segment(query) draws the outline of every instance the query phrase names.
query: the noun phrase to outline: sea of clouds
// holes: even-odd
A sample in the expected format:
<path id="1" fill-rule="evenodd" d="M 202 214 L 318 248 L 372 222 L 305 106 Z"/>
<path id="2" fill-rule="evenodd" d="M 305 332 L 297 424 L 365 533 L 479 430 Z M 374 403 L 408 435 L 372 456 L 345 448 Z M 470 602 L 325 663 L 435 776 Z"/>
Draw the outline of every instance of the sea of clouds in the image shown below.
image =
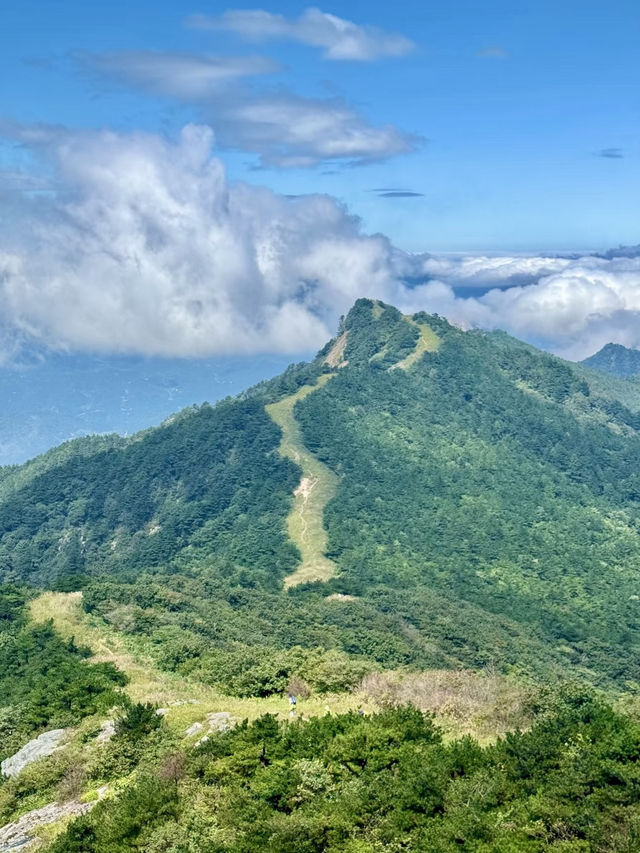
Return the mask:
<path id="1" fill-rule="evenodd" d="M 179 356 L 268 352 L 297 353 L 319 347 L 334 333 L 338 317 L 361 295 L 381 299 L 407 311 L 437 312 L 463 327 L 501 328 L 571 359 L 583 358 L 610 341 L 640 347 L 640 257 L 636 254 L 574 257 L 438 256 L 401 252 L 384 235 L 363 233 L 361 223 L 336 200 L 323 194 L 289 198 L 258 186 L 228 182 L 222 161 L 212 153 L 215 139 L 209 126 L 188 125 L 175 142 L 151 133 L 79 132 L 48 128 L 13 128 L 11 133 L 46 169 L 38 180 L 18 170 L 0 180 L 0 200 L 6 224 L 0 237 L 0 313 L 5 361 L 22 345 L 33 342 L 55 349 Z"/>

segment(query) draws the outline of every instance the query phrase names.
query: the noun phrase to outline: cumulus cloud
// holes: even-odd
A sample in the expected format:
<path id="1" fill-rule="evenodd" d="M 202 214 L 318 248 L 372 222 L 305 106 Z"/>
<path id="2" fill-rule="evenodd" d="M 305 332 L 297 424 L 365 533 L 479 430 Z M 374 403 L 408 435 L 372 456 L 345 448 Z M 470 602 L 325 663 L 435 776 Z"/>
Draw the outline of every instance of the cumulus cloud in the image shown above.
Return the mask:
<path id="1" fill-rule="evenodd" d="M 195 104 L 208 124 L 215 130 L 217 142 L 220 147 L 256 153 L 260 166 L 282 168 L 302 168 L 335 162 L 358 165 L 382 161 L 399 154 L 415 150 L 421 140 L 390 125 L 374 125 L 341 98 L 320 98 L 300 96 L 283 87 L 266 91 L 240 84 L 241 78 L 270 74 L 280 69 L 276 63 L 263 57 L 223 58 L 188 54 L 144 51 L 97 54 L 78 54 L 75 59 L 84 67 L 151 92 Z"/>
<path id="2" fill-rule="evenodd" d="M 175 142 L 145 133 L 79 132 L 43 127 L 3 128 L 35 156 L 46 157 L 53 193 L 21 193 L 21 205 L 12 207 L 13 230 L 5 229 L 0 238 L 0 324 L 5 358 L 26 341 L 64 349 L 184 356 L 266 351 L 295 353 L 322 345 L 332 335 L 338 317 L 360 296 L 380 298 L 406 311 L 438 312 L 463 327 L 501 328 L 570 358 L 583 358 L 610 341 L 640 347 L 640 257 L 436 257 L 403 253 L 381 235 L 364 235 L 359 222 L 334 199 L 321 195 L 288 198 L 258 186 L 228 183 L 222 162 L 212 154 L 213 134 L 209 127 L 189 125 Z M 460 283 L 484 285 L 477 297 L 463 298 L 455 291 Z"/>
<path id="3" fill-rule="evenodd" d="M 249 41 L 262 42 L 275 39 L 288 40 L 323 49 L 325 58 L 331 60 L 367 61 L 387 57 L 405 56 L 415 48 L 414 43 L 404 36 L 388 32 L 373 26 L 360 25 L 310 6 L 296 19 L 258 9 L 248 10 L 230 10 L 217 17 L 202 15 L 194 15 L 187 19 L 187 24 L 192 27 L 230 31 Z"/>
<path id="4" fill-rule="evenodd" d="M 557 262 L 557 271 L 539 275 L 536 282 L 506 287 L 496 287 L 476 298 L 458 298 L 453 287 L 460 281 L 458 276 L 447 281 L 433 281 L 414 289 L 413 304 L 428 303 L 431 310 L 437 311 L 463 327 L 502 328 L 519 337 L 537 344 L 569 359 L 583 359 L 611 341 L 640 348 L 640 258 L 606 258 L 588 256 L 574 259 L 551 259 Z M 479 281 L 488 280 L 489 275 L 496 275 L 495 258 L 462 258 L 461 266 L 473 269 Z M 517 267 L 526 260 L 541 270 L 550 259 L 541 258 L 513 258 L 513 267 Z M 503 274 L 509 270 L 508 259 L 499 259 L 503 262 L 498 268 Z M 439 263 L 439 259 L 428 259 L 426 265 L 433 268 Z M 446 260 L 440 268 L 441 274 L 449 264 Z M 485 271 L 482 267 L 489 260 Z"/>
<path id="5" fill-rule="evenodd" d="M 34 199 L 19 224 L 20 239 L 0 249 L 0 311 L 5 323 L 20 335 L 57 348 L 194 356 L 216 353 L 267 351 L 294 352 L 321 345 L 331 334 L 336 319 L 362 293 L 383 297 L 394 296 L 393 250 L 384 236 L 363 236 L 358 223 L 335 200 L 321 195 L 287 199 L 268 190 L 243 184 L 228 185 L 222 162 L 211 154 L 213 135 L 207 127 L 187 126 L 175 145 L 151 134 L 76 133 L 44 128 L 13 129 L 17 139 L 54 161 L 58 190 L 55 199 Z"/>
<path id="6" fill-rule="evenodd" d="M 189 100 L 196 100 L 208 97 L 225 85 L 242 78 L 273 73 L 281 70 L 280 64 L 269 58 L 260 56 L 236 57 L 199 56 L 187 52 L 137 51 L 119 51 L 96 54 L 81 52 L 75 54 L 75 60 L 85 67 L 142 87 L 154 93 Z"/>

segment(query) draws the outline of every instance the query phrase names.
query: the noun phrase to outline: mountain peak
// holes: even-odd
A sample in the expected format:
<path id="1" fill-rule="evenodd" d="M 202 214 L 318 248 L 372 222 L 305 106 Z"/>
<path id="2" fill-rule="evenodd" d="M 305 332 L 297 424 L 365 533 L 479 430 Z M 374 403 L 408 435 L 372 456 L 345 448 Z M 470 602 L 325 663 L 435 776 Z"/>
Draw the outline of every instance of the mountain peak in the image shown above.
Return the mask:
<path id="1" fill-rule="evenodd" d="M 620 344 L 610 342 L 595 354 L 585 359 L 581 363 L 591 368 L 622 378 L 626 378 L 640 374 L 640 350 L 628 348 Z"/>

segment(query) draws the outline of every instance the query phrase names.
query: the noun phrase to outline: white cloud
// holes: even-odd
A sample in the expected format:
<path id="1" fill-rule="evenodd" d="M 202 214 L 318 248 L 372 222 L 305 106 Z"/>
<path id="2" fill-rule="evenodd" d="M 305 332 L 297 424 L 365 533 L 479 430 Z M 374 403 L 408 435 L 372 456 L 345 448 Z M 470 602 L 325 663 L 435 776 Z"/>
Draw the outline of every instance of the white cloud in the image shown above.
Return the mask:
<path id="1" fill-rule="evenodd" d="M 500 291 L 490 291 L 481 300 L 504 325 L 516 334 L 530 338 L 535 337 L 567 358 L 584 358 L 611 341 L 636 347 L 640 346 L 640 326 L 638 319 L 640 308 L 640 259 L 621 258 L 609 260 L 593 257 L 584 257 L 573 261 L 559 272 L 542 277 L 537 284 Z"/>
<path id="2" fill-rule="evenodd" d="M 201 56 L 188 53 L 149 51 L 118 51 L 99 54 L 77 53 L 75 57 L 83 66 L 135 84 L 155 93 L 188 100 L 207 98 L 225 85 L 242 78 L 273 73 L 282 69 L 278 62 L 262 56 L 236 57 Z"/>
<path id="3" fill-rule="evenodd" d="M 241 78 L 268 74 L 279 70 L 280 66 L 265 57 L 223 58 L 188 54 L 140 51 L 99 54 L 77 54 L 76 59 L 82 66 L 153 93 L 194 103 L 215 132 L 218 146 L 255 153 L 261 166 L 281 168 L 301 168 L 339 162 L 357 165 L 382 161 L 395 155 L 416 150 L 419 139 L 390 125 L 375 125 L 340 98 L 316 98 L 297 95 L 284 88 L 262 91 L 240 84 Z"/>
<path id="4" fill-rule="evenodd" d="M 499 259 L 493 258 L 462 258 L 452 264 L 447 258 L 442 261 L 439 272 L 450 275 L 442 281 L 430 282 L 414 291 L 414 304 L 428 304 L 430 310 L 441 313 L 460 325 L 505 329 L 517 336 L 536 343 L 569 359 L 583 359 L 611 341 L 640 348 L 640 258 L 587 256 L 572 259 L 526 258 Z M 466 282 L 460 269 L 467 271 L 471 279 L 479 284 L 510 283 L 515 275 L 534 275 L 533 283 L 495 288 L 476 298 L 456 298 L 453 287 Z M 440 259 L 429 258 L 425 265 L 436 271 Z M 549 261 L 558 268 L 549 273 Z"/>
<path id="5" fill-rule="evenodd" d="M 273 39 L 290 40 L 323 49 L 325 58 L 332 60 L 347 60 L 364 61 L 387 57 L 404 56 L 416 47 L 408 38 L 372 26 L 360 25 L 310 6 L 296 19 L 258 9 L 250 10 L 230 10 L 218 17 L 195 15 L 186 20 L 189 26 L 205 29 L 218 29 L 234 32 L 249 41 L 262 42 Z"/>
<path id="6" fill-rule="evenodd" d="M 14 133 L 55 161 L 59 191 L 57 200 L 34 199 L 19 224 L 23 242 L 0 254 L 0 311 L 9 327 L 51 347 L 171 355 L 269 351 L 294 352 L 320 346 L 332 333 L 335 320 L 362 293 L 386 298 L 393 286 L 392 251 L 386 238 L 362 236 L 358 221 L 327 196 L 311 196 L 290 200 L 262 188 L 227 183 L 222 162 L 211 155 L 212 132 L 206 127 L 187 126 L 176 145 L 150 134 L 75 133 L 37 128 Z"/>
<path id="7" fill-rule="evenodd" d="M 259 154 L 261 163 L 268 166 L 297 168 L 338 161 L 346 161 L 355 166 L 383 160 L 415 149 L 418 140 L 390 125 L 374 126 L 340 99 L 321 99 L 301 97 L 285 91 L 273 94 L 249 95 L 226 104 L 214 104 L 209 112 L 209 118 L 219 140 L 225 147 L 235 147 Z"/>
<path id="8" fill-rule="evenodd" d="M 503 257 L 497 256 L 461 256 L 430 257 L 425 260 L 422 267 L 424 273 L 434 278 L 439 278 L 458 285 L 483 287 L 500 286 L 511 286 L 517 284 L 528 284 L 536 281 L 543 275 L 562 270 L 571 263 L 571 259 L 562 257 L 530 256 Z"/>
<path id="9" fill-rule="evenodd" d="M 5 358 L 26 338 L 56 348 L 182 356 L 266 351 L 295 353 L 322 345 L 333 333 L 337 319 L 360 296 L 380 298 L 406 311 L 424 310 L 441 314 L 463 327 L 502 328 L 570 358 L 583 358 L 610 341 L 640 347 L 640 257 L 524 258 L 438 258 L 402 253 L 383 236 L 362 234 L 359 221 L 334 199 L 320 194 L 289 199 L 257 186 L 227 183 L 223 163 L 211 154 L 213 134 L 206 126 L 187 126 L 176 143 L 144 133 L 77 132 L 41 127 L 3 127 L 35 156 L 46 156 L 56 193 L 21 194 L 21 205 L 11 207 L 12 231 L 3 231 L 0 241 L 0 320 Z M 501 285 L 474 298 L 457 297 L 453 286 L 468 282 Z M 438 277 L 417 287 L 406 286 L 404 278 L 415 280 L 427 272 Z M 525 276 L 517 286 L 505 287 L 519 277 Z"/>

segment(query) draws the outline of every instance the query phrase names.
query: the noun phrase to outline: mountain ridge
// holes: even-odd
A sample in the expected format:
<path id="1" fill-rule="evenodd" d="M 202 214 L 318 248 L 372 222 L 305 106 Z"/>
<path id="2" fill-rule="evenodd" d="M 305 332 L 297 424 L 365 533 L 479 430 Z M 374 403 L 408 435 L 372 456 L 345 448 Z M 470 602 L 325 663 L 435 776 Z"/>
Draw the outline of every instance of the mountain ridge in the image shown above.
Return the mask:
<path id="1" fill-rule="evenodd" d="M 567 654 L 588 681 L 640 680 L 632 661 L 636 642 L 623 644 L 638 628 L 632 600 L 638 556 L 634 544 L 639 484 L 640 418 L 617 401 L 592 394 L 588 381 L 568 363 L 494 333 L 459 331 L 440 318 L 419 313 L 408 319 L 390 305 L 360 299 L 317 357 L 214 407 L 198 406 L 130 439 L 86 439 L 51 453 L 47 460 L 6 471 L 0 485 L 0 563 L 3 578 L 56 589 L 87 588 L 87 605 L 107 614 L 113 595 L 136 613 L 137 583 L 155 575 L 170 587 L 179 575 L 233 600 L 237 589 L 252 590 L 243 617 L 259 622 L 267 600 L 282 602 L 283 584 L 305 561 L 287 526 L 304 473 L 292 458 L 278 454 L 283 432 L 264 408 L 323 382 L 291 408 L 307 452 L 335 476 L 336 490 L 314 519 L 326 533 L 325 559 L 338 566 L 331 580 L 299 586 L 304 624 L 287 642 L 317 643 L 386 664 L 482 666 L 493 659 L 506 670 L 517 665 L 561 673 Z M 341 627 L 324 634 L 320 626 L 329 616 L 324 596 L 345 595 L 355 634 Z M 205 659 L 212 637 L 185 629 Z M 342 367 L 325 363 L 340 339 Z M 398 620 L 393 629 L 385 610 L 411 626 L 411 643 Z M 412 361 L 423 334 L 426 326 L 430 344 Z M 226 629 L 223 643 L 236 642 L 234 630 Z M 462 634 L 447 630 L 456 621 Z M 613 568 L 602 576 L 602 562 Z"/>
<path id="2" fill-rule="evenodd" d="M 583 365 L 620 378 L 631 378 L 640 375 L 640 350 L 630 348 L 614 343 L 608 343 L 599 351 L 581 362 Z"/>
<path id="3" fill-rule="evenodd" d="M 40 830 L 47 853 L 90 853 L 272 850 L 284 853 L 342 851 L 497 849 L 542 851 L 567 841 L 578 849 L 628 849 L 637 820 L 637 696 L 640 691 L 640 416 L 634 406 L 634 384 L 558 359 L 500 333 L 459 330 L 435 315 L 405 315 L 383 302 L 359 299 L 319 355 L 216 405 L 193 406 L 132 437 L 106 436 L 74 440 L 24 465 L 0 470 L 0 758 L 8 757 L 41 731 L 66 727 L 63 749 L 0 784 L 0 818 L 11 837 L 24 813 L 32 821 L 55 800 L 96 804 L 83 818 Z"/>

